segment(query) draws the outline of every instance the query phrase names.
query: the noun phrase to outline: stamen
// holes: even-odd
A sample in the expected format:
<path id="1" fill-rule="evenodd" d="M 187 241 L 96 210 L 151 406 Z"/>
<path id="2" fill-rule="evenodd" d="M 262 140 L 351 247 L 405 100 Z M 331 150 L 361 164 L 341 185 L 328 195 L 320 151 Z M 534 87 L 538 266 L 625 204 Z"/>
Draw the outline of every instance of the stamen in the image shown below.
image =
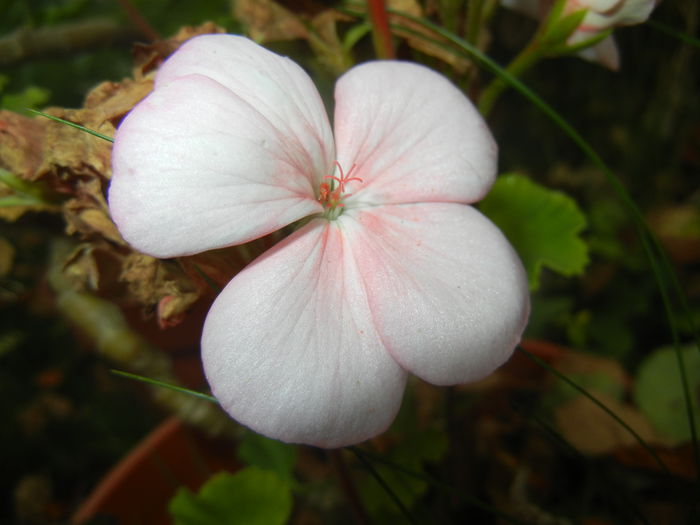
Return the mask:
<path id="1" fill-rule="evenodd" d="M 354 181 L 363 182 L 363 179 L 356 177 L 352 177 L 350 176 L 352 172 L 356 167 L 356 164 L 353 164 L 348 172 L 347 177 L 345 174 L 341 166 L 337 160 L 333 162 L 339 170 L 341 175 L 340 178 L 332 175 L 327 175 L 323 178 L 329 178 L 335 180 L 339 185 L 339 189 L 341 193 L 345 193 L 345 185 L 349 182 Z"/>

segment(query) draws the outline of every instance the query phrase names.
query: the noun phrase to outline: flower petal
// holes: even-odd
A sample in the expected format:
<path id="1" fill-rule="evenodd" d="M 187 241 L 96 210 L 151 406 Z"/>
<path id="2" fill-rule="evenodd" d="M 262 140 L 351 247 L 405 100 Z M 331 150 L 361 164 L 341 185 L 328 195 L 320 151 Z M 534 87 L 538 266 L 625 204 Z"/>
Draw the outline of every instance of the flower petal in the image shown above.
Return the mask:
<path id="1" fill-rule="evenodd" d="M 614 27 L 639 24 L 644 22 L 648 19 L 656 4 L 656 0 L 589 0 L 581 3 L 581 8 L 590 7 L 589 11 L 584 18 L 582 25 L 589 28 L 596 28 L 599 30 L 603 30 Z"/>
<path id="2" fill-rule="evenodd" d="M 423 204 L 380 207 L 351 211 L 362 227 L 352 245 L 359 246 L 357 262 L 366 288 L 373 317 L 387 349 L 403 367 L 429 382 L 442 385 L 473 381 L 484 377 L 508 359 L 523 333 L 529 311 L 527 278 L 519 259 L 498 228 L 472 207 L 453 203 L 427 203 Z"/>
<path id="3" fill-rule="evenodd" d="M 586 60 L 599 64 L 613 71 L 617 71 L 620 66 L 620 61 L 619 52 L 614 37 L 610 35 L 591 47 L 585 48 L 578 52 L 578 55 Z M 594 37 L 596 33 L 581 31 L 576 31 L 569 37 L 568 44 L 573 45 Z"/>
<path id="4" fill-rule="evenodd" d="M 265 235 L 299 219 L 322 210 L 314 195 L 310 164 L 326 162 L 316 158 L 295 135 L 287 135 L 287 130 L 277 128 L 254 107 L 214 80 L 200 75 L 189 75 L 158 88 L 139 104 L 126 118 L 117 131 L 113 152 L 113 175 L 109 192 L 109 205 L 113 218 L 124 238 L 138 250 L 160 258 L 189 254 L 243 242 Z"/>
<path id="5" fill-rule="evenodd" d="M 316 176 L 315 184 L 332 168 L 334 159 L 333 137 L 324 104 L 313 82 L 300 66 L 288 58 L 280 56 L 242 36 L 217 34 L 198 36 L 187 41 L 161 67 L 156 78 L 156 88 L 184 76 L 198 74 L 214 79 L 249 104 L 279 132 L 295 141 L 304 152 L 309 152 L 308 167 Z"/>
<path id="6" fill-rule="evenodd" d="M 368 62 L 351 69 L 336 84 L 335 134 L 338 159 L 346 174 L 355 163 L 353 176 L 362 178 L 363 183 L 350 186 L 353 195 L 346 200 L 347 205 L 425 202 L 474 202 L 483 197 L 493 182 L 496 169 L 497 147 L 484 121 L 464 94 L 444 77 L 420 65 L 393 61 Z"/>
<path id="7" fill-rule="evenodd" d="M 385 350 L 375 329 L 351 248 L 341 222 L 316 219 L 259 258 L 233 279 L 216 300 L 207 317 L 202 340 L 202 349 L 205 371 L 213 392 L 225 410 L 236 420 L 262 434 L 288 442 L 306 443 L 331 448 L 360 442 L 381 432 L 391 423 L 400 405 L 406 374 Z"/>

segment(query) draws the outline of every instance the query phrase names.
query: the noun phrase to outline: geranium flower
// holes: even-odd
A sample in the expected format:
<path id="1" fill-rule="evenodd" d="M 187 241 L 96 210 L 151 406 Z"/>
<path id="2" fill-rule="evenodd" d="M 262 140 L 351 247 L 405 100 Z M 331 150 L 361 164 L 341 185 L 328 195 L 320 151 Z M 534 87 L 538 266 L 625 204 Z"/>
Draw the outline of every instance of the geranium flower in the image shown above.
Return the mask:
<path id="1" fill-rule="evenodd" d="M 522 333 L 529 310 L 526 276 L 515 253 L 498 229 L 470 205 L 485 195 L 495 175 L 496 147 L 482 119 L 461 92 L 442 76 L 416 64 L 389 61 L 365 63 L 350 70 L 338 80 L 333 135 L 321 98 L 307 74 L 293 62 L 238 36 L 208 35 L 189 40 L 159 69 L 153 92 L 124 119 L 115 136 L 109 204 L 114 219 L 125 239 L 140 251 L 163 259 L 247 242 L 304 219 L 299 228 L 236 275 L 216 299 L 205 322 L 202 343 L 204 368 L 213 393 L 230 416 L 259 433 L 285 441 L 335 447 L 359 442 L 384 431 L 396 416 L 409 372 L 437 385 L 474 381 L 490 373 L 510 356 Z"/>
<path id="2" fill-rule="evenodd" d="M 601 32 L 621 26 L 640 24 L 647 20 L 654 8 L 657 0 L 565 0 L 563 14 L 569 14 L 577 11 L 586 10 L 582 23 L 571 35 L 568 40 L 568 45 L 574 45 L 591 39 Z M 615 70 L 619 69 L 619 52 L 612 36 L 608 36 L 596 44 L 579 52 L 580 56 L 591 61 L 598 62 L 611 69 Z M 556 0 L 501 0 L 502 5 L 528 15 L 534 18 L 543 18 Z"/>

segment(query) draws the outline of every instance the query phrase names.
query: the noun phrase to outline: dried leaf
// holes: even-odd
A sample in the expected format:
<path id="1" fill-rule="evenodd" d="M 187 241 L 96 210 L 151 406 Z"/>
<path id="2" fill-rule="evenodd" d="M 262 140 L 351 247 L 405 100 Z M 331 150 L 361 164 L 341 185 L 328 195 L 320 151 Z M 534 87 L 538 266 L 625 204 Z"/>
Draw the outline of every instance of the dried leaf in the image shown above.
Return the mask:
<path id="1" fill-rule="evenodd" d="M 55 121 L 48 121 L 46 125 L 46 133 L 43 149 L 42 163 L 36 174 L 37 179 L 53 174 L 60 178 L 64 176 L 67 170 L 71 175 L 100 176 L 108 178 L 110 173 L 111 143 L 77 129 Z M 90 110 L 68 110 L 60 108 L 48 108 L 45 113 L 85 126 L 108 136 L 114 135 L 114 126 L 110 123 L 105 121 L 99 122 L 89 119 Z"/>
<path id="2" fill-rule="evenodd" d="M 610 453 L 621 447 L 631 446 L 637 443 L 634 437 L 616 421 L 587 398 L 583 396 L 577 396 L 556 409 L 554 414 L 557 425 L 566 439 L 577 449 L 584 454 L 599 455 Z M 601 393 L 595 393 L 596 397 L 640 435 L 645 441 L 660 443 L 664 441 L 657 435 L 644 415 L 633 407 Z"/>
<path id="3" fill-rule="evenodd" d="M 138 79 L 154 70 L 184 42 L 196 36 L 206 34 L 213 34 L 226 33 L 225 29 L 211 22 L 206 22 L 198 26 L 186 26 L 180 29 L 174 37 L 149 44 L 135 44 L 133 51 L 135 60 L 134 77 Z"/>
<path id="4" fill-rule="evenodd" d="M 94 247 L 90 244 L 85 243 L 76 247 L 68 257 L 63 268 L 63 274 L 72 282 L 77 284 L 76 288 L 81 289 L 98 290 L 100 282 L 98 266 L 94 256 Z"/>
<path id="5" fill-rule="evenodd" d="M 0 167 L 26 180 L 34 180 L 36 172 L 41 163 L 45 130 L 47 123 L 45 119 L 38 119 L 26 117 L 9 111 L 0 110 Z"/>
<path id="6" fill-rule="evenodd" d="M 285 40 L 304 39 L 308 38 L 308 31 L 297 15 L 272 0 L 237 0 L 235 4 L 234 13 L 235 17 L 247 25 L 249 37 L 257 42 L 267 42 Z"/>
<path id="7" fill-rule="evenodd" d="M 396 35 L 405 39 L 409 46 L 427 55 L 432 56 L 448 64 L 458 73 L 463 74 L 473 67 L 473 63 L 456 52 L 450 51 L 448 42 L 440 36 L 433 33 L 421 25 L 395 14 L 389 14 L 390 23 L 397 23 L 407 28 L 408 30 L 397 29 L 393 30 Z M 422 7 L 416 0 L 390 0 L 387 5 L 391 9 L 415 17 L 420 17 L 424 15 Z M 442 41 L 447 47 L 435 43 L 430 40 Z M 424 38 L 415 34 L 426 36 Z"/>

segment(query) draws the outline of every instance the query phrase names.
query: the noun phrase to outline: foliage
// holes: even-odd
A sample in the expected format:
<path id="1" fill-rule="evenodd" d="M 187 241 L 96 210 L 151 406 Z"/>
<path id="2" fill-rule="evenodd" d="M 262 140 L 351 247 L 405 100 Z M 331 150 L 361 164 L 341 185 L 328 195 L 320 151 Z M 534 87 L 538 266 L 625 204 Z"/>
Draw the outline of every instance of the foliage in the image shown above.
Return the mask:
<path id="1" fill-rule="evenodd" d="M 234 474 L 220 473 L 209 480 L 196 495 L 185 489 L 180 490 L 170 504 L 170 511 L 176 525 L 218 525 L 222 524 L 239 525 L 280 525 L 287 522 L 292 508 L 292 500 L 288 484 L 271 472 L 254 467 L 249 467 Z"/>
<path id="2" fill-rule="evenodd" d="M 549 190 L 522 176 L 514 175 L 501 175 L 487 197 L 480 204 L 480 208 L 506 235 L 520 256 L 527 271 L 531 290 L 536 290 L 539 285 L 541 268 L 546 266 L 566 276 L 581 275 L 588 261 L 587 247 L 579 235 L 586 225 L 586 219 L 572 199 L 561 192 Z"/>

